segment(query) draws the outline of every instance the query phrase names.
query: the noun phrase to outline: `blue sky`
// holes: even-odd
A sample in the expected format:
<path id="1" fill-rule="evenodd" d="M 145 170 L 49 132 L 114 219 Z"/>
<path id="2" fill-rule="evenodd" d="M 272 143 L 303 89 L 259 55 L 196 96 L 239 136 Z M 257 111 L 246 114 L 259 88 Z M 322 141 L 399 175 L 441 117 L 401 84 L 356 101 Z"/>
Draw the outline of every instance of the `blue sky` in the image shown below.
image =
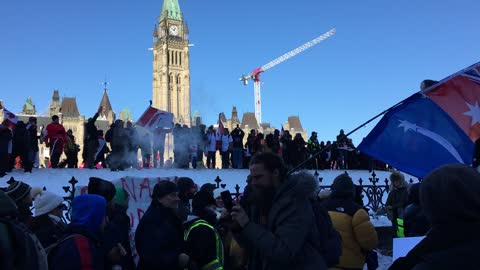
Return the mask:
<path id="1" fill-rule="evenodd" d="M 233 1 L 217 0 L 195 1 L 180 0 L 180 6 L 189 25 L 191 47 L 191 95 L 192 113 L 198 110 L 207 124 L 216 122 L 219 111 L 229 115 L 234 104 L 240 113 L 254 111 L 253 85 L 244 86 L 238 80 L 239 76 L 265 64 L 279 56 L 335 27 L 338 34 L 263 74 L 262 97 L 262 119 L 278 127 L 291 115 L 299 115 L 303 125 L 309 132 L 316 130 L 322 140 L 333 139 L 342 127 L 347 132 L 373 116 L 417 91 L 422 79 L 441 79 L 479 60 L 480 44 L 478 24 L 479 0 L 427 1 L 329 1 L 297 0 L 293 1 L 255 0 Z M 116 113 L 128 106 L 135 118 L 140 116 L 147 106 L 152 94 L 152 52 L 147 50 L 152 46 L 152 31 L 162 8 L 162 1 L 144 0 L 65 1 L 53 0 L 45 1 L 19 0 L 0 2 L 0 97 L 10 111 L 19 112 L 27 96 L 31 96 L 40 113 L 46 113 L 54 88 L 60 89 L 60 96 L 76 97 L 81 113 L 87 117 L 95 113 L 102 95 L 102 83 L 107 75 L 110 99 Z M 375 126 L 371 124 L 351 136 L 356 144 Z"/>

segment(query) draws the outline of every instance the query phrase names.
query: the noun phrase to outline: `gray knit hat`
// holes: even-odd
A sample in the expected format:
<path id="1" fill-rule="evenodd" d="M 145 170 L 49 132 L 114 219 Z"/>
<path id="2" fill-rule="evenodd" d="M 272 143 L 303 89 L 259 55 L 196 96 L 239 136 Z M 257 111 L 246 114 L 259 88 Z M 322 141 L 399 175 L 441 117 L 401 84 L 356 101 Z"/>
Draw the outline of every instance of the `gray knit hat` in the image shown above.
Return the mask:
<path id="1" fill-rule="evenodd" d="M 29 185 L 23 182 L 19 181 L 12 181 L 5 191 L 6 194 L 16 203 L 17 203 L 27 196 L 29 193 L 30 195 L 31 188 Z"/>

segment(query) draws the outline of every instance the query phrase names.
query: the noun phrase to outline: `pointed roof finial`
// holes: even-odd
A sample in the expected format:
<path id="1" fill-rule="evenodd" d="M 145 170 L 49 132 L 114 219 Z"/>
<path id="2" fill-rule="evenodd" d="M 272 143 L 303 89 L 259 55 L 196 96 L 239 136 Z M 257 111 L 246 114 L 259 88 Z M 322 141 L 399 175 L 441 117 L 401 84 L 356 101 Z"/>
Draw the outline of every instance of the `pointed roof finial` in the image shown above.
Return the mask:
<path id="1" fill-rule="evenodd" d="M 107 81 L 107 77 L 105 74 L 105 79 L 103 83 L 102 83 L 104 87 L 104 92 L 108 91 L 107 90 L 107 86 L 109 83 Z"/>
<path id="2" fill-rule="evenodd" d="M 104 88 L 104 92 L 100 103 L 99 107 L 102 106 L 103 108 L 103 109 L 101 113 L 102 118 L 105 117 L 105 118 L 108 117 L 109 113 L 110 112 L 114 113 L 108 96 L 107 91 L 107 85 L 109 84 L 106 79 L 106 77 L 105 76 L 105 80 L 102 84 Z"/>
<path id="3" fill-rule="evenodd" d="M 154 25 L 153 36 L 154 38 L 158 37 L 158 35 L 157 24 Z"/>

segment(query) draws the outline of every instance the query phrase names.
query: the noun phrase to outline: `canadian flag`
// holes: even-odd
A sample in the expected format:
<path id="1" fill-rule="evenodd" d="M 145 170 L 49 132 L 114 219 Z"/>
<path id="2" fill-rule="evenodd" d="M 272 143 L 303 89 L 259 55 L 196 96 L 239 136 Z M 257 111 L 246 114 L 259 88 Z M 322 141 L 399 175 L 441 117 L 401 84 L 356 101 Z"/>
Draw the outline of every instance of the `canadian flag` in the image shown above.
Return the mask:
<path id="1" fill-rule="evenodd" d="M 223 135 L 224 135 L 224 126 L 221 120 L 221 114 L 219 114 L 218 125 L 218 134 Z"/>
<path id="2" fill-rule="evenodd" d="M 157 109 L 153 107 L 149 106 L 147 109 L 137 121 L 135 125 L 141 126 L 153 132 L 158 128 L 169 128 L 169 129 L 173 128 L 173 114 L 168 112 Z"/>
<path id="3" fill-rule="evenodd" d="M 6 121 L 6 125 L 12 129 L 16 126 L 16 124 L 18 121 L 18 117 L 16 115 L 4 108 L 3 110 L 4 114 L 4 120 Z"/>

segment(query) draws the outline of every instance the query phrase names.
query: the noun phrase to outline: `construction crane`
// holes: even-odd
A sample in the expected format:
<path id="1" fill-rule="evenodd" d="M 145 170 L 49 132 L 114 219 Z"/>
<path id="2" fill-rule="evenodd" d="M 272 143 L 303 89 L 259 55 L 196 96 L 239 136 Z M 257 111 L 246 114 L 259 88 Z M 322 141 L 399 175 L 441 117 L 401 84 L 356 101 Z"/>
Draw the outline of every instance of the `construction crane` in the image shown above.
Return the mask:
<path id="1" fill-rule="evenodd" d="M 332 29 L 327 32 L 316 38 L 289 52 L 281 56 L 261 67 L 254 70 L 248 75 L 243 75 L 239 80 L 243 81 L 243 85 L 247 85 L 250 79 L 254 81 L 254 87 L 255 109 L 255 116 L 258 124 L 262 123 L 261 116 L 261 100 L 260 73 L 264 72 L 273 67 L 312 47 L 317 44 L 335 34 L 337 30 Z"/>

